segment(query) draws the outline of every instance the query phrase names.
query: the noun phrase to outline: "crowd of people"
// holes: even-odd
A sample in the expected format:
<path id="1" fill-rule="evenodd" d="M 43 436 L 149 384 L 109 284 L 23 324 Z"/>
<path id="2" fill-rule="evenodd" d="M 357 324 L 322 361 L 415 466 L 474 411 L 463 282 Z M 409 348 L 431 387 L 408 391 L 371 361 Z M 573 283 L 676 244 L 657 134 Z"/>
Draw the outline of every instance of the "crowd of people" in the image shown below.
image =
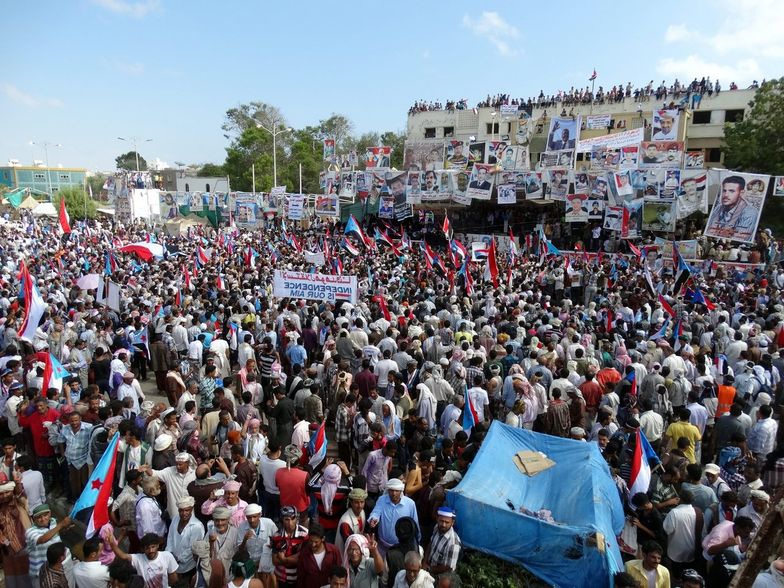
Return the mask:
<path id="1" fill-rule="evenodd" d="M 463 273 L 428 269 L 418 249 L 363 242 L 327 220 L 292 228 L 274 220 L 255 230 L 197 228 L 176 237 L 139 225 L 89 222 L 62 236 L 57 225 L 27 218 L 0 226 L 0 408 L 4 455 L 0 475 L 0 552 L 7 586 L 73 587 L 136 586 L 427 588 L 460 586 L 457 567 L 464 550 L 458 533 L 460 514 L 449 507 L 448 495 L 472 465 L 493 422 L 597 445 L 614 478 L 628 521 L 621 538 L 627 570 L 616 575 L 615 586 L 725 586 L 784 482 L 784 429 L 780 426 L 784 360 L 784 269 L 773 261 L 757 272 L 694 272 L 688 287 L 701 290 L 711 305 L 687 301 L 671 269 L 653 266 L 657 289 L 650 291 L 642 259 L 620 254 L 566 257 L 541 253 L 537 244 L 513 258 L 498 256 L 499 277 L 485 280 L 485 263 L 465 263 Z M 271 295 L 274 269 L 315 271 L 300 249 L 341 255 L 342 273 L 359 277 L 358 303 L 279 299 Z M 116 432 L 120 439 L 108 521 L 83 543 L 66 545 L 63 535 L 82 521 L 52 517 L 57 497 L 72 505 Z M 658 455 L 649 489 L 628 495 L 636 431 L 642 430 Z M 23 259 L 48 307 L 33 337 L 21 339 L 30 297 L 20 298 L 18 268 Z M 94 290 L 81 290 L 75 280 L 96 271 L 121 288 L 118 307 L 107 306 Z M 164 247 L 164 257 L 147 261 L 115 251 L 119 243 L 156 241 Z M 784 559 L 775 559 L 760 573 L 759 586 L 781 585 Z M 465 430 L 462 417 L 468 399 L 477 412 L 478 424 Z M 54 381 L 46 358 L 54 357 L 70 375 Z M 326 456 L 317 447 L 320 431 L 329 430 Z M 339 244 L 345 239 L 355 240 L 356 257 Z M 385 226 L 398 239 L 400 227 Z"/>
<path id="2" fill-rule="evenodd" d="M 497 108 L 503 105 L 517 105 L 520 110 L 538 108 L 572 107 L 583 104 L 610 104 L 633 100 L 636 104 L 653 100 L 660 102 L 686 103 L 690 101 L 692 108 L 698 108 L 703 96 L 718 96 L 722 89 L 721 82 L 717 79 L 713 82 L 709 76 L 703 76 L 699 81 L 696 77 L 689 83 L 680 82 L 677 78 L 669 85 L 663 80 L 657 86 L 652 79 L 647 85 L 635 87 L 631 82 L 615 84 L 609 89 L 600 84 L 597 89 L 590 85 L 583 88 L 571 87 L 568 91 L 562 90 L 546 95 L 542 89 L 538 95 L 527 98 L 514 98 L 505 93 L 490 95 L 477 103 L 476 108 L 490 107 Z M 409 110 L 409 115 L 419 112 L 445 110 L 451 111 L 468 109 L 467 100 L 463 99 L 459 101 L 449 100 L 445 102 L 418 100 Z M 755 79 L 748 89 L 757 89 L 761 84 Z M 737 84 L 733 81 L 729 87 L 730 91 L 738 90 Z"/>

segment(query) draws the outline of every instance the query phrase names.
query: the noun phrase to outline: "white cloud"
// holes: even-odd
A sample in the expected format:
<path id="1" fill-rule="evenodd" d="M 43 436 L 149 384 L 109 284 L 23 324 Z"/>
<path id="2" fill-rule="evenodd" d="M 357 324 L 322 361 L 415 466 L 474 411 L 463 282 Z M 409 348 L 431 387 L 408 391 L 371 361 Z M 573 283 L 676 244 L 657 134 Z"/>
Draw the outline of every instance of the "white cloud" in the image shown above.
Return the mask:
<path id="1" fill-rule="evenodd" d="M 505 56 L 512 56 L 517 54 L 518 50 L 509 44 L 520 36 L 518 29 L 504 20 L 497 12 L 491 11 L 482 13 L 479 19 L 475 20 L 470 17 L 466 14 L 463 18 L 462 23 L 464 27 L 469 29 L 477 36 L 485 38 L 495 46 L 500 55 Z"/>
<path id="2" fill-rule="evenodd" d="M 59 99 L 53 98 L 37 97 L 24 91 L 12 84 L 3 84 L 0 88 L 5 96 L 12 101 L 27 107 L 34 108 L 42 107 L 57 108 L 63 105 Z"/>
<path id="3" fill-rule="evenodd" d="M 136 76 L 140 76 L 145 72 L 145 68 L 144 64 L 136 62 L 132 62 L 132 63 L 115 60 L 111 62 L 112 67 L 122 73 L 129 75 Z"/>
<path id="4" fill-rule="evenodd" d="M 114 0 L 91 0 L 94 4 L 117 14 L 126 15 L 136 18 L 142 18 L 159 8 L 160 4 L 159 0 L 144 0 L 140 1 Z"/>
<path id="5" fill-rule="evenodd" d="M 684 56 L 667 57 L 660 60 L 656 69 L 661 73 L 686 77 L 718 76 L 724 82 L 736 81 L 742 86 L 756 79 L 778 75 L 784 62 L 784 36 L 780 33 L 784 25 L 784 3 L 779 0 L 719 0 L 713 8 L 723 18 L 713 30 L 691 30 L 684 24 L 671 24 L 665 31 L 664 40 L 668 43 L 682 46 L 688 54 Z M 695 70 L 698 66 L 707 68 L 701 71 Z"/>

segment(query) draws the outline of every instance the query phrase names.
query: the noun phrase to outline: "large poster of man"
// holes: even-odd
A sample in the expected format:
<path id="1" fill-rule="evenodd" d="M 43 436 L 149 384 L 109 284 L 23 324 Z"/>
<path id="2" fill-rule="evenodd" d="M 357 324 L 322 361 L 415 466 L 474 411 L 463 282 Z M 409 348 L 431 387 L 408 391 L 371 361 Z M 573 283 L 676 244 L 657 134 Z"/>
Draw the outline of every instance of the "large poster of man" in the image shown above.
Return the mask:
<path id="1" fill-rule="evenodd" d="M 422 186 L 422 200 L 433 200 L 437 199 L 439 187 L 438 186 L 438 171 L 429 170 L 423 173 L 424 180 Z"/>
<path id="2" fill-rule="evenodd" d="M 378 168 L 389 168 L 391 159 L 391 147 L 387 146 L 378 146 L 376 147 L 371 147 L 367 148 L 365 156 L 365 165 L 367 169 Z"/>
<path id="3" fill-rule="evenodd" d="M 513 184 L 504 184 L 497 187 L 498 205 L 516 204 L 516 186 Z"/>
<path id="4" fill-rule="evenodd" d="M 684 146 L 683 142 L 673 141 L 652 141 L 641 143 L 642 155 L 638 166 L 643 169 L 658 168 L 680 169 L 683 158 L 683 152 Z"/>
<path id="5" fill-rule="evenodd" d="M 339 217 L 339 200 L 336 193 L 332 193 L 330 194 L 320 194 L 316 196 L 315 205 L 315 212 L 317 216 L 332 217 Z"/>
<path id="6" fill-rule="evenodd" d="M 395 219 L 399 221 L 412 216 L 412 206 L 407 202 L 406 195 L 406 191 L 408 176 L 407 172 L 394 172 L 390 171 L 386 173 L 386 182 L 390 197 L 394 199 L 394 203 Z"/>
<path id="7" fill-rule="evenodd" d="M 547 138 L 546 151 L 554 151 L 571 150 L 575 149 L 579 133 L 580 118 L 561 118 L 555 117 L 551 119 L 550 126 Z"/>
<path id="8" fill-rule="evenodd" d="M 653 112 L 652 136 L 651 137 L 653 141 L 674 141 L 678 139 L 679 111 L 676 109 L 669 110 L 661 109 Z"/>
<path id="9" fill-rule="evenodd" d="M 468 164 L 484 164 L 485 160 L 486 146 L 486 142 L 482 141 L 482 142 L 469 143 Z"/>
<path id="10" fill-rule="evenodd" d="M 681 170 L 669 169 L 664 170 L 659 185 L 659 198 L 665 200 L 674 200 L 679 192 L 680 184 Z"/>
<path id="11" fill-rule="evenodd" d="M 436 171 L 438 181 L 437 185 L 438 191 L 438 200 L 446 200 L 450 199 L 452 190 L 452 177 L 454 174 L 447 170 Z"/>
<path id="12" fill-rule="evenodd" d="M 640 236 L 642 224 L 643 204 L 645 201 L 642 198 L 624 203 L 623 208 L 621 234 L 621 238 L 635 238 Z"/>
<path id="13" fill-rule="evenodd" d="M 503 141 L 487 141 L 486 159 L 485 163 L 494 164 L 498 165 L 503 155 L 503 153 L 508 144 L 507 142 Z"/>
<path id="14" fill-rule="evenodd" d="M 443 139 L 425 139 L 416 141 L 406 141 L 404 151 L 404 160 L 403 167 L 407 170 L 416 170 L 439 169 L 444 168 L 444 143 Z"/>
<path id="15" fill-rule="evenodd" d="M 468 164 L 469 145 L 463 141 L 453 140 L 446 141 L 446 168 L 451 169 L 465 169 Z"/>
<path id="16" fill-rule="evenodd" d="M 529 172 L 525 174 L 525 198 L 529 200 L 543 199 L 542 173 L 538 172 Z"/>
<path id="17" fill-rule="evenodd" d="M 682 170 L 681 175 L 680 188 L 678 194 L 677 216 L 678 220 L 684 219 L 695 212 L 701 212 L 707 215 L 708 209 L 707 173 L 703 170 Z"/>
<path id="18" fill-rule="evenodd" d="M 650 201 L 646 200 L 643 205 L 642 222 L 642 229 L 657 232 L 669 232 L 674 231 L 676 218 L 674 210 L 675 202 Z"/>
<path id="19" fill-rule="evenodd" d="M 466 195 L 479 200 L 490 200 L 491 193 L 494 181 L 493 170 L 495 166 L 490 164 L 475 164 L 472 171 L 468 189 Z"/>
<path id="20" fill-rule="evenodd" d="M 421 184 L 421 180 L 423 176 L 423 172 L 417 171 L 408 171 L 407 182 L 406 199 L 409 204 L 420 204 L 422 199 Z"/>
<path id="21" fill-rule="evenodd" d="M 567 203 L 565 211 L 565 222 L 586 222 L 589 216 L 589 212 L 586 206 L 586 202 L 588 197 L 586 194 L 579 193 L 581 194 L 569 194 L 567 197 Z"/>
<path id="22" fill-rule="evenodd" d="M 323 142 L 323 161 L 334 162 L 335 160 L 335 140 L 331 138 L 326 138 Z"/>
<path id="23" fill-rule="evenodd" d="M 569 182 L 567 172 L 564 170 L 554 170 L 547 172 L 542 172 L 549 174 L 547 195 L 550 200 L 564 201 L 567 195 Z"/>
<path id="24" fill-rule="evenodd" d="M 766 175 L 746 174 L 723 170 L 720 174 L 720 181 L 715 202 L 704 231 L 705 236 L 716 238 L 721 238 L 744 243 L 753 243 L 766 194 L 770 177 Z"/>
<path id="25" fill-rule="evenodd" d="M 500 165 L 502 169 L 506 171 L 519 170 L 525 170 L 529 169 L 529 162 L 528 147 L 520 145 L 506 145 L 500 158 Z"/>

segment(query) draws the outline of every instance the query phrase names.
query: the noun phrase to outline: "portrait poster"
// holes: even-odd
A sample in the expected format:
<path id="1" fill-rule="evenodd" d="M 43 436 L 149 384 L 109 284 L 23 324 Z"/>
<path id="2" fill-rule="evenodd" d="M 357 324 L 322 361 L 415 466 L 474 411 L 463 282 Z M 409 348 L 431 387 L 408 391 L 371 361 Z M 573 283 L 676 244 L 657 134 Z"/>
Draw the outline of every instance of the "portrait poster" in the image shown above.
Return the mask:
<path id="1" fill-rule="evenodd" d="M 588 174 L 584 172 L 570 172 L 574 175 L 572 180 L 574 188 L 573 193 L 588 194 L 590 191 L 590 182 Z"/>
<path id="2" fill-rule="evenodd" d="M 446 162 L 445 167 L 449 169 L 465 169 L 468 164 L 468 155 L 470 151 L 470 145 L 466 142 L 455 140 L 449 140 L 445 142 L 446 156 Z M 437 169 L 434 167 L 426 167 L 423 169 Z"/>
<path id="3" fill-rule="evenodd" d="M 408 204 L 419 204 L 422 200 L 422 189 L 421 191 L 422 184 L 423 172 L 417 170 L 417 171 L 408 171 L 406 196 Z"/>
<path id="4" fill-rule="evenodd" d="M 775 182 L 773 192 L 773 196 L 779 197 L 784 196 L 784 176 L 775 176 Z"/>
<path id="5" fill-rule="evenodd" d="M 423 139 L 425 140 L 409 141 L 405 141 L 403 167 L 407 170 L 419 170 L 440 169 L 444 167 L 444 139 Z"/>
<path id="6" fill-rule="evenodd" d="M 559 152 L 544 152 L 540 154 L 539 165 L 539 169 L 545 170 L 559 167 Z"/>
<path id="7" fill-rule="evenodd" d="M 753 243 L 764 203 L 770 177 L 766 175 L 740 173 L 726 170 L 722 170 L 719 174 L 719 183 L 715 188 L 716 198 L 703 234 L 708 237 L 721 238 L 743 243 Z"/>
<path id="8" fill-rule="evenodd" d="M 490 200 L 492 190 L 494 181 L 494 176 L 493 172 L 495 165 L 476 163 L 473 167 L 468 188 L 466 194 L 474 199 L 481 200 Z"/>
<path id="9" fill-rule="evenodd" d="M 534 200 L 543 199 L 542 173 L 538 172 L 527 172 L 525 175 L 525 200 Z"/>
<path id="10" fill-rule="evenodd" d="M 680 185 L 677 198 L 678 203 L 677 208 L 677 219 L 680 220 L 685 218 L 696 212 L 701 212 L 706 215 L 708 211 L 708 191 L 707 172 L 704 170 L 682 170 L 681 173 Z"/>
<path id="11" fill-rule="evenodd" d="M 669 169 L 661 171 L 658 194 L 659 198 L 663 200 L 674 200 L 678 195 L 680 187 L 681 170 L 672 170 Z"/>
<path id="12" fill-rule="evenodd" d="M 566 204 L 564 220 L 567 222 L 587 222 L 589 218 L 589 212 L 587 208 L 587 201 L 588 197 L 585 193 L 568 194 L 566 200 Z"/>
<path id="13" fill-rule="evenodd" d="M 235 208 L 235 221 L 240 226 L 253 226 L 256 224 L 259 212 L 259 209 L 255 193 L 236 193 Z"/>
<path id="14" fill-rule="evenodd" d="M 340 181 L 339 172 L 333 171 L 328 171 L 326 175 L 324 194 L 338 194 L 339 190 L 339 185 Z"/>
<path id="15" fill-rule="evenodd" d="M 378 217 L 382 219 L 395 219 L 395 201 L 393 197 L 386 195 L 380 198 L 378 212 Z"/>
<path id="16" fill-rule="evenodd" d="M 168 192 L 161 192 L 159 196 L 160 200 L 160 211 L 162 219 L 176 219 L 179 215 L 179 209 L 177 201 L 176 194 Z"/>
<path id="17" fill-rule="evenodd" d="M 452 178 L 453 174 L 448 170 L 442 170 L 436 172 L 437 179 L 438 197 L 439 200 L 446 200 L 450 199 L 452 190 Z"/>
<path id="18" fill-rule="evenodd" d="M 588 176 L 590 184 L 590 198 L 594 200 L 601 200 L 605 201 L 608 200 L 609 194 L 609 182 L 606 173 L 589 173 Z"/>
<path id="19" fill-rule="evenodd" d="M 631 170 L 632 186 L 635 198 L 654 197 L 658 197 L 659 173 L 664 170 L 657 169 L 641 170 Z"/>
<path id="20" fill-rule="evenodd" d="M 622 223 L 623 213 L 623 206 L 606 206 L 603 227 L 603 228 L 614 232 L 620 232 Z"/>
<path id="21" fill-rule="evenodd" d="M 203 196 L 201 192 L 192 192 L 188 194 L 188 203 L 190 212 L 202 212 L 204 209 L 203 203 L 204 204 Z"/>
<path id="22" fill-rule="evenodd" d="M 368 147 L 365 156 L 365 165 L 367 169 L 380 168 L 387 168 L 391 167 L 391 147 L 387 146 Z"/>
<path id="23" fill-rule="evenodd" d="M 319 173 L 319 187 L 322 191 L 326 189 L 326 183 L 327 171 L 322 169 Z"/>
<path id="24" fill-rule="evenodd" d="M 385 177 L 385 181 L 387 186 L 387 190 L 391 196 L 395 198 L 396 203 L 405 202 L 406 191 L 408 179 L 408 175 L 407 172 L 399 172 L 387 171 Z"/>
<path id="25" fill-rule="evenodd" d="M 332 193 L 330 194 L 322 194 L 316 196 L 315 207 L 315 214 L 321 217 L 339 217 L 339 199 L 337 193 Z"/>
<path id="26" fill-rule="evenodd" d="M 640 169 L 663 168 L 677 169 L 681 168 L 683 157 L 683 142 L 671 141 L 651 141 L 641 143 L 641 156 L 638 164 Z"/>
<path id="27" fill-rule="evenodd" d="M 667 202 L 659 200 L 645 200 L 643 205 L 642 224 L 642 230 L 646 231 L 661 232 L 672 232 L 675 228 L 676 214 L 674 208 L 676 206 L 675 202 Z"/>
<path id="28" fill-rule="evenodd" d="M 652 141 L 676 141 L 678 138 L 678 133 L 680 113 L 677 109 L 661 109 L 653 111 L 652 124 L 652 133 L 651 137 Z"/>
<path id="29" fill-rule="evenodd" d="M 501 205 L 516 204 L 516 186 L 513 184 L 502 184 L 497 187 L 498 204 Z"/>
<path id="30" fill-rule="evenodd" d="M 339 192 L 341 196 L 350 197 L 354 197 L 356 192 L 355 183 L 355 173 L 349 171 L 347 172 L 341 172 L 340 177 L 340 188 Z"/>
<path id="31" fill-rule="evenodd" d="M 568 191 L 569 184 L 568 173 L 564 170 L 551 170 L 547 172 L 542 172 L 543 174 L 547 174 L 547 198 L 551 200 L 560 201 L 565 201 Z"/>
<path id="32" fill-rule="evenodd" d="M 488 141 L 486 151 L 486 159 L 484 163 L 499 165 L 504 151 L 508 145 L 508 143 L 504 141 Z"/>
<path id="33" fill-rule="evenodd" d="M 591 196 L 585 203 L 585 207 L 588 212 L 588 218 L 591 220 L 599 220 L 603 219 L 606 202 L 600 199 L 594 199 Z"/>
<path id="34" fill-rule="evenodd" d="M 624 170 L 629 170 L 637 168 L 639 153 L 639 148 L 638 144 L 633 146 L 626 146 L 620 147 L 620 154 L 619 169 Z"/>
<path id="35" fill-rule="evenodd" d="M 349 166 L 355 167 L 358 166 L 359 162 L 358 155 L 356 150 L 350 150 L 348 156 L 348 162 Z"/>
<path id="36" fill-rule="evenodd" d="M 684 169 L 704 169 L 705 160 L 705 155 L 703 150 L 690 150 L 685 153 Z"/>
<path id="37" fill-rule="evenodd" d="M 452 170 L 452 191 L 451 198 L 452 202 L 463 205 L 470 205 L 471 201 L 471 197 L 467 194 L 468 186 L 470 182 L 470 173 L 466 170 Z"/>
<path id="38" fill-rule="evenodd" d="M 370 172 L 358 171 L 355 176 L 355 187 L 357 196 L 363 201 L 368 196 L 372 182 L 372 175 Z"/>
<path id="39" fill-rule="evenodd" d="M 511 171 L 497 171 L 495 181 L 496 185 L 507 184 L 518 184 L 518 176 L 521 175 L 519 172 Z"/>
<path id="40" fill-rule="evenodd" d="M 331 138 L 326 138 L 323 142 L 323 161 L 334 162 L 335 160 L 335 140 Z"/>
<path id="41" fill-rule="evenodd" d="M 469 143 L 468 164 L 484 164 L 485 160 L 486 146 L 486 142 L 482 141 L 482 142 Z"/>
<path id="42" fill-rule="evenodd" d="M 629 170 L 617 172 L 612 174 L 613 179 L 614 193 L 618 195 L 622 199 L 629 197 L 633 194 L 633 191 L 631 181 L 631 174 Z"/>
<path id="43" fill-rule="evenodd" d="M 550 122 L 546 145 L 546 151 L 553 151 L 574 150 L 579 139 L 579 132 L 581 121 L 580 117 L 573 118 L 569 117 L 567 118 L 553 117 Z"/>
<path id="44" fill-rule="evenodd" d="M 624 203 L 623 208 L 621 235 L 622 238 L 636 238 L 640 236 L 642 224 L 642 218 L 644 199 L 641 198 Z"/>
<path id="45" fill-rule="evenodd" d="M 422 173 L 423 183 L 421 188 L 422 194 L 422 201 L 430 201 L 437 200 L 439 188 L 438 181 L 439 172 L 433 170 L 429 170 Z"/>
<path id="46" fill-rule="evenodd" d="M 504 171 L 521 170 L 528 170 L 530 166 L 529 163 L 529 152 L 527 146 L 519 145 L 507 145 L 504 149 L 500 161 L 500 166 Z"/>
<path id="47" fill-rule="evenodd" d="M 598 170 L 613 171 L 619 169 L 620 157 L 620 148 L 603 146 L 596 146 L 592 148 L 591 155 L 591 164 L 590 168 L 593 170 Z"/>
<path id="48" fill-rule="evenodd" d="M 375 196 L 377 197 L 382 194 L 387 194 L 388 190 L 386 182 L 386 170 L 372 170 L 371 197 Z"/>

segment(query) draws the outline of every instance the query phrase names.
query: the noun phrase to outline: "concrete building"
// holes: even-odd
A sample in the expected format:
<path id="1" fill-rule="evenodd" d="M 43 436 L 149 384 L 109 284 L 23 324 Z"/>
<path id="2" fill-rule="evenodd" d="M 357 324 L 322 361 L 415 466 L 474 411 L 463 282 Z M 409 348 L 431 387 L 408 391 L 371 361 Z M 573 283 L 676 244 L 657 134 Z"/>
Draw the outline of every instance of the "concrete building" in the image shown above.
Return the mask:
<path id="1" fill-rule="evenodd" d="M 500 140 L 515 143 L 521 124 L 516 116 L 501 116 L 497 109 L 485 107 L 477 109 L 429 111 L 410 113 L 407 120 L 407 139 L 411 141 L 436 138 L 454 138 L 465 140 L 475 137 L 475 141 Z M 745 90 L 723 91 L 717 96 L 709 97 L 704 94 L 697 110 L 688 109 L 680 118 L 679 137 L 685 137 L 685 150 L 700 150 L 704 152 L 706 167 L 720 167 L 723 163 L 722 146 L 725 122 L 737 122 L 742 120 L 757 90 Z M 595 130 L 583 129 L 580 134 L 580 140 L 642 127 L 646 128 L 644 140 L 650 140 L 650 127 L 653 110 L 663 107 L 663 103 L 654 99 L 638 103 L 632 97 L 620 102 L 609 104 L 582 104 L 565 107 L 561 104 L 548 108 L 532 108 L 533 133 L 529 145 L 532 169 L 544 150 L 551 117 L 561 115 L 564 109 L 567 115 L 611 115 L 611 128 Z M 671 94 L 665 103 L 673 100 Z M 578 153 L 577 160 L 583 159 Z"/>
<path id="2" fill-rule="evenodd" d="M 0 166 L 0 185 L 4 185 L 12 189 L 23 188 L 28 188 L 35 194 L 52 194 L 63 188 L 70 187 L 83 188 L 87 177 L 87 170 L 82 168 L 37 167 L 29 166 Z"/>
<path id="3" fill-rule="evenodd" d="M 176 169 L 166 169 L 155 172 L 155 175 L 161 177 L 161 181 L 156 183 L 162 191 L 175 192 L 217 192 L 224 193 L 230 191 L 229 177 L 200 177 L 193 175 L 186 175 L 186 172 Z"/>

